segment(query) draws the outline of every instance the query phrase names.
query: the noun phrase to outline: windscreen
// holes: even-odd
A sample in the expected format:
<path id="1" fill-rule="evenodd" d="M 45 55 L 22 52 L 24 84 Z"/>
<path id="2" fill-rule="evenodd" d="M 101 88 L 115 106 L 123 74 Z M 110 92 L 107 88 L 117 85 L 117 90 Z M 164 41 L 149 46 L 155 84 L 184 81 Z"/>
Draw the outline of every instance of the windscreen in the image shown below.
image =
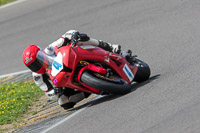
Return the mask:
<path id="1" fill-rule="evenodd" d="M 37 59 L 41 64 L 46 65 L 44 66 L 48 69 L 51 69 L 52 68 L 52 64 L 54 59 L 53 56 L 48 55 L 43 51 L 45 50 L 39 50 L 37 55 Z"/>

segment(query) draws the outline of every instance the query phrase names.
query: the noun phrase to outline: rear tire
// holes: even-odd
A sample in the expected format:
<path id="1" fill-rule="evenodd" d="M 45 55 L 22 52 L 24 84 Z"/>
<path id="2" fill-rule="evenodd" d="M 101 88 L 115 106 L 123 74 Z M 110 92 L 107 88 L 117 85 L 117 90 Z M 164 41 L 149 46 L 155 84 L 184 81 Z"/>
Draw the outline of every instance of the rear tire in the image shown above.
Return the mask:
<path id="1" fill-rule="evenodd" d="M 135 76 L 134 81 L 139 83 L 145 81 L 149 79 L 151 73 L 150 68 L 146 63 L 140 60 L 135 58 L 135 60 L 131 62 L 131 64 L 137 66 L 138 67 L 138 71 L 137 71 Z"/>
<path id="2" fill-rule="evenodd" d="M 125 94 L 129 92 L 130 92 L 131 88 L 131 85 L 129 84 L 125 81 L 120 78 L 118 79 L 120 79 L 120 83 L 116 83 L 103 79 L 100 78 L 95 76 L 93 73 L 94 72 L 84 71 L 81 77 L 81 81 L 90 86 L 94 88 L 102 91 L 106 93 L 119 94 Z"/>

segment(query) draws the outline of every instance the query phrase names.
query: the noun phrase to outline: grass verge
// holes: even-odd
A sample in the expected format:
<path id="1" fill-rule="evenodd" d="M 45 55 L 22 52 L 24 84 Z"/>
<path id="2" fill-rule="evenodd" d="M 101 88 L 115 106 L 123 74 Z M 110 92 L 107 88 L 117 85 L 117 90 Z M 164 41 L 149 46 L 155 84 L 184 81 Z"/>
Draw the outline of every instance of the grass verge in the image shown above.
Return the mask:
<path id="1" fill-rule="evenodd" d="M 11 3 L 9 2 L 17 1 L 15 0 L 0 0 L 0 6 L 4 4 Z"/>
<path id="2" fill-rule="evenodd" d="M 33 102 L 39 99 L 44 93 L 37 87 L 35 83 L 31 82 L 18 81 L 20 82 L 11 83 L 7 83 L 0 85 L 0 125 L 13 123 L 14 122 L 19 122 L 22 120 L 21 116 L 26 112 L 27 112 L 29 106 L 31 106 Z"/>

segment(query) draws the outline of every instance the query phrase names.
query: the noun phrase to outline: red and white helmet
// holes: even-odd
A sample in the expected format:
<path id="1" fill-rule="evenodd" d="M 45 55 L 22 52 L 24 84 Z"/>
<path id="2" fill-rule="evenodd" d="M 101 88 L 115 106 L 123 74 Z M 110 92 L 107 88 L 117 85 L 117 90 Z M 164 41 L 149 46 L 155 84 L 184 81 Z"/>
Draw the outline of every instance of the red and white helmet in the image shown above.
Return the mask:
<path id="1" fill-rule="evenodd" d="M 46 72 L 46 69 L 48 65 L 49 61 L 48 62 L 48 57 L 45 52 L 36 45 L 31 45 L 27 47 L 24 51 L 22 57 L 24 63 L 28 68 L 34 72 L 38 73 L 43 74 Z"/>

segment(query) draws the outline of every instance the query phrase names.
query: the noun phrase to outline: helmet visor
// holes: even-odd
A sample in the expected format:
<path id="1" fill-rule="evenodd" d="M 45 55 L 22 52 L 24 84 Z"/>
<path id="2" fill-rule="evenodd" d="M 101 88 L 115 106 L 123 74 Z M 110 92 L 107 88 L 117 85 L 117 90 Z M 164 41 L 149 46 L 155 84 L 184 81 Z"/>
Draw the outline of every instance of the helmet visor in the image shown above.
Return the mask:
<path id="1" fill-rule="evenodd" d="M 50 69 L 51 69 L 53 61 L 53 57 L 48 55 L 43 51 L 45 50 L 39 50 L 37 56 L 37 60 L 41 63 L 39 64 L 43 64 L 44 67 Z"/>
<path id="2" fill-rule="evenodd" d="M 39 50 L 37 54 L 36 60 L 27 67 L 33 71 L 33 72 L 37 72 L 43 67 L 50 69 L 51 69 L 52 64 L 53 62 L 53 58 L 52 57 L 47 55 L 43 50 Z"/>

